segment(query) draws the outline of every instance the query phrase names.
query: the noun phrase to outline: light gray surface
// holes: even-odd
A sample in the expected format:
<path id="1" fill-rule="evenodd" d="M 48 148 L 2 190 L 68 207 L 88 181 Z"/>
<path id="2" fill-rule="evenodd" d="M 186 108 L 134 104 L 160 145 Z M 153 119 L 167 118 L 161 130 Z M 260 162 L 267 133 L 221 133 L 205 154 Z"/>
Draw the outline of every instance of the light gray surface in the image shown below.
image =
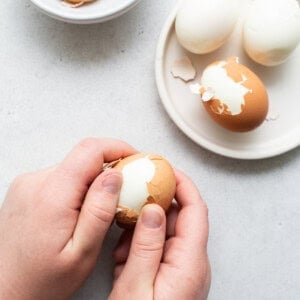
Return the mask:
<path id="1" fill-rule="evenodd" d="M 211 260 L 213 277 L 209 300 L 253 299 L 300 299 L 300 148 L 279 157 L 261 161 L 239 161 L 221 157 L 201 149 L 181 133 L 168 117 L 161 105 L 155 85 L 154 74 L 154 57 L 157 40 L 162 26 L 175 1 L 142 1 L 135 9 L 116 20 L 103 24 L 87 26 L 68 25 L 51 19 L 38 12 L 28 1 L 15 0 L 0 2 L 0 182 L 0 204 L 4 197 L 9 184 L 18 173 L 46 167 L 59 161 L 72 146 L 81 139 L 88 136 L 109 136 L 121 138 L 143 151 L 160 153 L 164 155 L 177 167 L 187 172 L 198 185 L 208 205 L 210 212 L 210 228 L 209 255 Z M 111 253 L 120 231 L 114 226 L 105 243 L 100 262 L 92 276 L 74 299 L 106 299 L 111 287 L 111 276 L 113 264 Z"/>

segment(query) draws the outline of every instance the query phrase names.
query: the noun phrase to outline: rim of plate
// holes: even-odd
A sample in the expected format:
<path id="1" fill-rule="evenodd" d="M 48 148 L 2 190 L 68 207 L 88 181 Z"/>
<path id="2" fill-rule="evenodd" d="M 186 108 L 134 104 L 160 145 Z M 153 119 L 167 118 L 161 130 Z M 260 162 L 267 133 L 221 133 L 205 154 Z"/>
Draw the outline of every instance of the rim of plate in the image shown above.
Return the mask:
<path id="1" fill-rule="evenodd" d="M 269 158 L 282 154 L 295 148 L 300 146 L 300 127 L 297 127 L 293 130 L 284 136 L 284 141 L 288 140 L 290 143 L 282 143 L 280 146 L 273 149 L 256 149 L 255 151 L 247 150 L 244 151 L 234 150 L 218 145 L 198 135 L 186 124 L 184 120 L 176 110 L 172 104 L 165 86 L 164 74 L 164 67 L 163 69 L 165 53 L 167 42 L 173 26 L 179 5 L 181 2 L 180 0 L 167 18 L 159 37 L 156 50 L 155 65 L 155 70 L 156 84 L 163 105 L 169 116 L 172 120 L 179 128 L 186 135 L 197 144 L 208 150 L 223 156 L 238 159 L 251 160 Z"/>
<path id="2" fill-rule="evenodd" d="M 49 16 L 59 20 L 72 23 L 83 24 L 87 24 L 104 22 L 120 16 L 128 11 L 142 0 L 131 0 L 127 3 L 118 6 L 105 13 L 100 11 L 95 13 L 87 13 L 83 15 L 76 15 L 71 12 L 64 11 L 63 9 L 56 9 L 49 5 L 48 5 L 41 0 L 30 0 L 34 5 L 45 13 Z M 91 5 L 93 4 L 88 4 Z"/>

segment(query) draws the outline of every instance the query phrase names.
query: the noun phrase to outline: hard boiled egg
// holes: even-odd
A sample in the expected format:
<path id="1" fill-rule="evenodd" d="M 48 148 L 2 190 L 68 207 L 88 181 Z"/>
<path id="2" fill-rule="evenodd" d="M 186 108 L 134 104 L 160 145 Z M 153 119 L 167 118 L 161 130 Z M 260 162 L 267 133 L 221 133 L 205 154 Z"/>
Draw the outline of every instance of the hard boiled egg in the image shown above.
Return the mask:
<path id="1" fill-rule="evenodd" d="M 261 80 L 249 69 L 245 66 L 239 63 L 236 57 L 228 58 L 230 59 L 215 62 L 206 67 L 202 75 L 199 90 L 204 106 L 206 110 L 213 120 L 223 127 L 230 130 L 240 132 L 248 131 L 253 129 L 260 125 L 265 120 L 268 110 L 268 97 L 266 89 Z"/>
<path id="2" fill-rule="evenodd" d="M 297 0 L 256 0 L 252 4 L 244 24 L 243 35 L 244 48 L 248 55 L 255 61 L 266 66 L 271 66 L 278 65 L 284 62 L 297 46 L 300 39 L 300 8 Z"/>
<path id="3" fill-rule="evenodd" d="M 136 154 L 123 159 L 113 167 L 122 172 L 123 180 L 116 217 L 117 223 L 124 227 L 127 227 L 136 223 L 140 212 L 143 206 L 150 203 L 155 203 L 161 206 L 165 210 L 167 210 L 171 204 L 175 194 L 176 186 L 176 179 L 173 169 L 168 161 L 161 156 L 152 154 Z"/>
<path id="4" fill-rule="evenodd" d="M 223 45 L 233 30 L 238 17 L 239 9 L 239 0 L 186 0 L 182 2 L 177 13 L 175 24 L 175 28 L 178 41 L 183 47 L 193 53 L 199 54 L 203 54 L 211 52 Z"/>

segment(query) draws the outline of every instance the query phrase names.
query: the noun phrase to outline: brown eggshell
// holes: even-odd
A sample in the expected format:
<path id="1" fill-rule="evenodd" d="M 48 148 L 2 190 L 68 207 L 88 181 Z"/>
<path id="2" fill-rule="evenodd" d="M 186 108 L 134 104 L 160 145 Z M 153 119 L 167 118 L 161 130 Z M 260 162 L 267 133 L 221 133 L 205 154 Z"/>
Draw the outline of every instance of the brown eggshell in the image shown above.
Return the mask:
<path id="1" fill-rule="evenodd" d="M 74 5 L 74 7 L 78 7 L 81 6 L 86 3 L 92 2 L 95 0 L 65 0 L 65 2 L 69 3 Z"/>
<path id="2" fill-rule="evenodd" d="M 149 197 L 144 201 L 144 205 L 154 203 L 159 205 L 166 211 L 170 206 L 174 197 L 176 189 L 176 180 L 174 172 L 172 167 L 166 159 L 159 155 L 151 154 L 146 154 L 140 153 L 128 157 L 121 160 L 114 168 L 120 171 L 129 163 L 137 159 L 147 157 L 155 164 L 155 174 L 151 182 L 147 183 Z M 116 214 L 116 220 L 118 224 L 122 227 L 129 228 L 135 225 L 139 215 L 138 211 L 119 205 L 118 206 L 119 210 Z"/>
<path id="3" fill-rule="evenodd" d="M 244 98 L 245 103 L 242 107 L 242 112 L 237 115 L 232 115 L 225 104 L 222 105 L 222 100 L 214 98 L 206 102 L 202 101 L 207 112 L 212 118 L 216 122 L 223 127 L 232 131 L 240 132 L 244 132 L 252 130 L 259 126 L 265 119 L 267 115 L 269 103 L 268 100 L 268 95 L 265 86 L 257 75 L 244 65 L 238 63 L 236 59 L 227 59 L 228 64 L 224 66 L 227 72 L 228 76 L 232 78 L 237 83 L 243 81 L 242 74 L 248 79 L 241 84 L 252 91 L 252 93 L 247 93 Z M 222 106 L 225 107 L 224 111 L 220 114 L 218 109 Z M 220 62 L 216 62 L 212 64 L 217 64 Z"/>

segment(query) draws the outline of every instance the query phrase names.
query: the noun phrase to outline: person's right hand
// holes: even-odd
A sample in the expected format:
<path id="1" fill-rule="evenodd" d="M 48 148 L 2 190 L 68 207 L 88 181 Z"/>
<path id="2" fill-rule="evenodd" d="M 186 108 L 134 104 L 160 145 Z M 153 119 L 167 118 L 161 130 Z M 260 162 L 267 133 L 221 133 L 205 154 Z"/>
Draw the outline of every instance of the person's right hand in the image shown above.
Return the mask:
<path id="1" fill-rule="evenodd" d="M 207 208 L 196 187 L 188 177 L 176 170 L 177 184 L 176 198 L 178 205 L 173 205 L 168 214 L 167 220 L 164 212 L 160 206 L 154 204 L 146 205 L 143 209 L 137 223 L 134 233 L 128 231 L 124 232 L 115 251 L 116 264 L 114 285 L 109 300 L 123 299 L 150 300 L 167 299 L 177 300 L 207 299 L 210 283 L 210 266 L 207 254 L 208 224 L 208 213 Z"/>

